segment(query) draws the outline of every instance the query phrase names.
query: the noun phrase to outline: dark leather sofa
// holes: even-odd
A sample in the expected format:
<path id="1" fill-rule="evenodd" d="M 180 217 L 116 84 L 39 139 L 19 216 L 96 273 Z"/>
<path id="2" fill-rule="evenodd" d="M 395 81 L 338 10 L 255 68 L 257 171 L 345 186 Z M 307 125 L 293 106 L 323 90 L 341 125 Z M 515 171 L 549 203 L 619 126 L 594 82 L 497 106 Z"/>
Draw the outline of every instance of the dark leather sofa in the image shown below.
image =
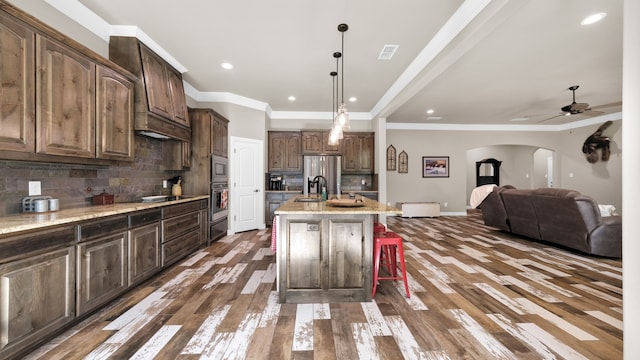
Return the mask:
<path id="1" fill-rule="evenodd" d="M 601 217 L 598 205 L 593 198 L 581 194 L 574 190 L 549 188 L 531 189 L 517 189 L 509 185 L 496 187 L 482 202 L 478 207 L 482 210 L 484 224 L 509 232 L 542 241 L 556 244 L 594 255 L 617 258 L 622 257 L 622 222 L 620 216 L 613 216 Z"/>

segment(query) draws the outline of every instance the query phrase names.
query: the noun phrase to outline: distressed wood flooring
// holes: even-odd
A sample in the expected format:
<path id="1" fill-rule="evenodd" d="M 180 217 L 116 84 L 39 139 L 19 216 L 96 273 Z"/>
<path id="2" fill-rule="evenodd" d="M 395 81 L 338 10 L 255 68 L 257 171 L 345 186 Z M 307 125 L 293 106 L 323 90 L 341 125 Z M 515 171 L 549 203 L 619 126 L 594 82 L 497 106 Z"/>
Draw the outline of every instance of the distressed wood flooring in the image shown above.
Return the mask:
<path id="1" fill-rule="evenodd" d="M 484 226 L 478 211 L 470 211 L 468 217 L 414 218 L 388 218 L 388 227 L 403 237 L 411 297 L 406 299 L 402 282 L 382 281 L 373 302 L 365 303 L 278 304 L 275 284 L 275 260 L 270 248 L 270 230 L 249 231 L 224 238 L 158 275 L 31 354 L 28 359 L 467 359 L 621 359 L 623 347 L 622 312 L 622 261 L 588 256 L 513 236 Z"/>

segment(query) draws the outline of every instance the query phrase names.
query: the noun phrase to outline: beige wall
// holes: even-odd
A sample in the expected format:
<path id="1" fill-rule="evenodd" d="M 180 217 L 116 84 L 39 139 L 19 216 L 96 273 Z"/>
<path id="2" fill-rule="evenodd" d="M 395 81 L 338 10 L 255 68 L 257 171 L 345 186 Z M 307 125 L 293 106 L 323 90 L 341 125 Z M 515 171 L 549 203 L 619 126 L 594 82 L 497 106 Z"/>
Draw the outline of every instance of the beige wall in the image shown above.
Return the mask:
<path id="1" fill-rule="evenodd" d="M 409 173 L 386 172 L 387 182 L 387 202 L 394 204 L 400 201 L 440 201 L 443 212 L 456 213 L 465 213 L 468 202 L 468 184 L 475 179 L 475 159 L 468 160 L 467 155 L 470 150 L 495 146 L 495 154 L 488 150 L 477 153 L 482 157 L 493 157 L 503 161 L 500 174 L 504 176 L 502 184 L 510 183 L 518 187 L 532 188 L 532 180 L 524 175 L 533 173 L 533 153 L 538 147 L 553 150 L 556 156 L 555 167 L 555 187 L 574 189 L 593 197 L 600 203 L 613 204 L 621 211 L 622 196 L 621 187 L 621 121 L 614 121 L 614 124 L 604 133 L 612 138 L 612 155 L 609 161 L 590 164 L 586 161 L 581 151 L 584 140 L 597 129 L 598 125 L 557 132 L 455 131 L 411 130 L 387 130 L 387 144 L 394 144 L 398 153 L 405 149 L 409 156 Z M 422 156 L 450 156 L 450 178 L 422 178 L 421 167 Z"/>

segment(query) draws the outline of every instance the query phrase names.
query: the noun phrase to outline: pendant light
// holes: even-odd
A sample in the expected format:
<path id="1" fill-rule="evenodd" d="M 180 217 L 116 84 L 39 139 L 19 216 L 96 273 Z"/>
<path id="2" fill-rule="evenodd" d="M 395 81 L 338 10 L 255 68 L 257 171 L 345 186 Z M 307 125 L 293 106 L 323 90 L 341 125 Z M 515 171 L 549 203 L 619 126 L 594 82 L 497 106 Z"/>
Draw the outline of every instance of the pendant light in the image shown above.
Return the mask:
<path id="1" fill-rule="evenodd" d="M 332 114 L 333 124 L 329 134 L 328 141 L 328 145 L 335 146 L 339 144 L 339 139 L 343 137 L 342 131 L 341 127 L 337 126 L 335 119 L 335 114 L 337 98 L 336 90 L 337 83 L 336 81 L 337 71 L 333 71 L 329 74 L 332 76 Z"/>
<path id="2" fill-rule="evenodd" d="M 338 108 L 338 114 L 335 119 L 336 119 L 336 123 L 340 125 L 342 129 L 350 129 L 349 114 L 346 105 L 344 101 L 344 34 L 348 29 L 348 24 L 340 24 L 337 29 L 341 34 L 342 41 L 341 48 L 341 99 L 340 104 Z"/>

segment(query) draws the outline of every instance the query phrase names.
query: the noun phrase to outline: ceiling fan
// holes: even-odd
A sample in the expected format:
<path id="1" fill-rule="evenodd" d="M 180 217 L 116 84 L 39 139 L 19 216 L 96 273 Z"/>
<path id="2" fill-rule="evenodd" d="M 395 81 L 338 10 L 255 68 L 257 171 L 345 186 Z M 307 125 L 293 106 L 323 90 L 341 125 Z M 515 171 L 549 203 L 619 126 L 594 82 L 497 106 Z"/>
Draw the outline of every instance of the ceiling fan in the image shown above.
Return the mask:
<path id="1" fill-rule="evenodd" d="M 538 123 L 545 122 L 560 116 L 566 116 L 582 114 L 591 117 L 601 115 L 605 113 L 601 111 L 596 111 L 596 109 L 606 108 L 621 105 L 623 102 L 617 102 L 599 105 L 594 107 L 590 107 L 588 103 L 576 103 L 575 91 L 579 88 L 579 85 L 573 85 L 568 88 L 568 90 L 572 91 L 573 100 L 571 104 L 566 105 L 561 108 L 561 112 L 554 116 L 538 121 Z"/>

